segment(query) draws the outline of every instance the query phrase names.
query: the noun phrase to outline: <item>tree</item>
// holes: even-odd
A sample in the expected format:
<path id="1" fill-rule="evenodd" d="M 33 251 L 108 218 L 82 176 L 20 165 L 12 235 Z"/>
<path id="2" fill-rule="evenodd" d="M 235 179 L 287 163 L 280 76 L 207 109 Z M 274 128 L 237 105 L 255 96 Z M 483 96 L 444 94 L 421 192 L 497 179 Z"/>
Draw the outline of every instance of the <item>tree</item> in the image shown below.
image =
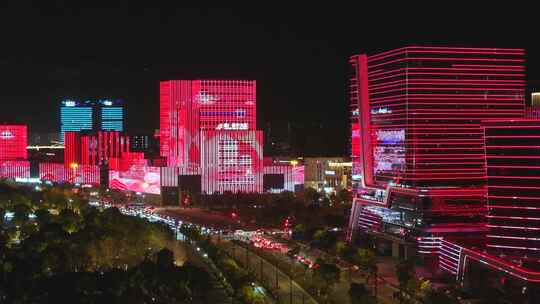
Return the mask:
<path id="1" fill-rule="evenodd" d="M 163 270 L 165 270 L 169 269 L 174 266 L 174 253 L 170 250 L 166 248 L 162 248 L 156 255 L 156 263 L 159 268 Z"/>
<path id="2" fill-rule="evenodd" d="M 304 190 L 304 197 L 306 204 L 311 204 L 318 203 L 321 196 L 321 194 L 316 190 L 312 188 L 309 187 Z"/>
<path id="3" fill-rule="evenodd" d="M 371 295 L 369 291 L 364 284 L 352 283 L 350 284 L 349 293 L 348 291 L 350 298 L 352 304 L 372 304 L 376 303 L 375 298 Z"/>
<path id="4" fill-rule="evenodd" d="M 315 282 L 318 287 L 318 292 L 322 292 L 327 295 L 331 289 L 332 289 L 333 285 L 339 282 L 341 273 L 340 269 L 336 265 L 331 263 L 327 263 L 319 259 L 318 258 L 317 263 L 320 266 L 314 270 L 314 278 Z"/>
<path id="5" fill-rule="evenodd" d="M 337 194 L 337 201 L 342 204 L 351 204 L 352 202 L 352 192 L 347 189 L 341 189 Z"/>
<path id="6" fill-rule="evenodd" d="M 71 233 L 78 231 L 81 227 L 82 223 L 82 219 L 80 216 L 70 209 L 64 209 L 60 212 L 59 217 L 59 222 L 61 223 L 62 227 L 66 232 Z"/>
<path id="7" fill-rule="evenodd" d="M 35 212 L 36 217 L 36 221 L 40 227 L 44 226 L 47 224 L 51 223 L 51 222 L 53 219 L 52 215 L 50 213 L 47 209 L 41 208 Z"/>
<path id="8" fill-rule="evenodd" d="M 361 267 L 367 270 L 375 265 L 376 265 L 376 256 L 375 254 L 372 250 L 368 249 L 359 248 L 357 251 L 355 258 L 355 262 Z"/>
<path id="9" fill-rule="evenodd" d="M 376 256 L 375 254 L 372 250 L 359 248 L 356 253 L 355 260 L 359 266 L 366 270 L 368 274 L 366 278 L 366 284 L 370 282 L 368 281 L 375 276 L 375 281 L 376 279 L 378 268 L 377 269 Z"/>
<path id="10" fill-rule="evenodd" d="M 408 290 L 409 283 L 413 279 L 415 275 L 414 266 L 414 262 L 412 259 L 400 260 L 396 265 L 396 275 L 398 279 L 400 292 L 400 302 L 404 301 L 403 300 L 403 293 Z"/>
<path id="11" fill-rule="evenodd" d="M 345 220 L 343 216 L 343 215 L 332 214 L 328 214 L 324 216 L 324 222 L 326 226 L 331 227 L 341 227 L 345 225 Z"/>
<path id="12" fill-rule="evenodd" d="M 263 304 L 265 303 L 265 299 L 263 295 L 257 291 L 254 286 L 250 285 L 249 285 L 242 287 L 241 292 L 242 297 L 245 303 L 252 304 Z"/>
<path id="13" fill-rule="evenodd" d="M 347 244 L 343 241 L 337 241 L 334 246 L 334 251 L 337 255 L 341 256 L 342 254 L 346 249 L 347 248 Z"/>
<path id="14" fill-rule="evenodd" d="M 301 224 L 298 224 L 294 226 L 292 230 L 292 238 L 295 239 L 302 239 L 305 237 L 306 229 L 305 225 Z"/>
<path id="15" fill-rule="evenodd" d="M 338 198 L 335 192 L 331 192 L 333 193 L 330 193 L 329 198 L 328 196 L 329 200 L 330 206 L 336 206 L 336 208 L 339 204 Z"/>
<path id="16" fill-rule="evenodd" d="M 365 232 L 360 232 L 355 235 L 355 236 L 353 243 L 357 245 L 361 248 L 368 249 L 374 249 L 375 247 L 375 241 L 373 237 L 369 234 Z"/>
<path id="17" fill-rule="evenodd" d="M 4 224 L 4 220 L 6 211 L 2 206 L 1 204 L 0 207 L 0 227 Z"/>
<path id="18" fill-rule="evenodd" d="M 424 303 L 427 304 L 456 304 L 460 303 L 458 300 L 449 293 L 445 292 L 442 290 L 429 290 L 431 291 L 427 293 L 424 298 Z M 492 301 L 488 303 L 495 303 L 495 301 Z"/>
<path id="19" fill-rule="evenodd" d="M 313 240 L 315 241 L 322 242 L 323 240 L 327 235 L 328 234 L 326 230 L 322 229 L 317 229 L 313 235 Z"/>
<path id="20" fill-rule="evenodd" d="M 61 210 L 67 208 L 68 204 L 68 195 L 65 190 L 57 187 L 53 187 L 48 189 L 43 192 L 43 202 L 44 206 L 48 208 Z"/>
<path id="21" fill-rule="evenodd" d="M 13 221 L 16 226 L 20 226 L 24 225 L 27 221 L 30 213 L 32 211 L 28 204 L 19 203 L 15 205 L 14 204 L 13 210 L 14 214 L 13 217 Z"/>

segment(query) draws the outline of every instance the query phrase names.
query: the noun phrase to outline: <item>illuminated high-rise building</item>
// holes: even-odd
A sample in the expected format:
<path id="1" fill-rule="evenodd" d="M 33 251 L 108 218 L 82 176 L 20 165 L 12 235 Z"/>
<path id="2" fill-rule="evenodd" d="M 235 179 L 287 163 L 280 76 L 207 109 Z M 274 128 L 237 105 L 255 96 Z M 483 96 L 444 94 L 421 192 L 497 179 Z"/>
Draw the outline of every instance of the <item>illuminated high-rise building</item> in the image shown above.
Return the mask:
<path id="1" fill-rule="evenodd" d="M 415 241 L 419 253 L 437 253 L 440 236 L 471 234 L 486 230 L 486 190 L 484 136 L 481 124 L 483 120 L 522 118 L 524 113 L 525 62 L 523 49 L 510 49 L 409 46 L 372 55 L 355 55 L 350 61 L 354 70 L 351 89 L 353 179 L 357 182 L 357 195 L 354 202 L 350 222 L 351 230 L 379 230 L 389 234 L 400 234 L 403 246 L 408 241 Z"/>
<path id="2" fill-rule="evenodd" d="M 106 99 L 102 100 L 91 100 L 85 101 L 65 100 L 61 102 L 60 115 L 61 124 L 60 131 L 60 141 L 64 143 L 64 133 L 68 131 L 74 132 L 85 131 L 124 131 L 125 126 L 124 111 L 124 103 L 120 100 L 111 100 Z"/>
<path id="3" fill-rule="evenodd" d="M 5 178 L 30 177 L 30 164 L 27 159 L 27 125 L 14 125 L 0 125 L 0 177 Z"/>
<path id="4" fill-rule="evenodd" d="M 110 160 L 114 158 L 118 159 L 123 158 L 125 154 L 130 152 L 130 148 L 129 137 L 117 131 L 100 131 L 96 132 L 65 132 L 65 138 L 64 161 L 65 166 L 70 168 L 73 164 L 80 165 L 86 165 L 97 166 L 108 165 Z"/>
<path id="5" fill-rule="evenodd" d="M 508 256 L 521 257 L 525 256 L 538 262 L 540 256 L 540 119 L 523 118 L 525 119 L 501 120 L 493 120 L 484 122 L 486 150 L 488 209 L 487 219 L 489 232 L 486 236 L 488 250 L 496 252 L 502 252 Z"/>
<path id="6" fill-rule="evenodd" d="M 228 191 L 262 192 L 262 133 L 256 130 L 256 81 L 228 80 L 173 80 L 160 82 L 160 154 L 167 159 L 167 166 L 178 167 L 180 175 L 201 175 L 201 191 L 208 193 Z"/>
<path id="7" fill-rule="evenodd" d="M 27 125 L 0 125 L 0 160 L 27 160 Z"/>

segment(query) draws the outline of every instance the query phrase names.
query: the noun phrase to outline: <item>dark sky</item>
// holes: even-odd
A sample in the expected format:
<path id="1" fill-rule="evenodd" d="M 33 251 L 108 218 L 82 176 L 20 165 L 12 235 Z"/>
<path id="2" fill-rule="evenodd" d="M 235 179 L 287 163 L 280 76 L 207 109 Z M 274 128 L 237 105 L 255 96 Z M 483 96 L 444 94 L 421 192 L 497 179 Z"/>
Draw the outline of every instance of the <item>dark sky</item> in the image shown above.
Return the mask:
<path id="1" fill-rule="evenodd" d="M 0 9 L 1 36 L 0 41 L 0 122 L 28 122 L 31 132 L 53 132 L 59 129 L 59 102 L 63 97 L 82 98 L 112 97 L 124 99 L 128 105 L 128 129 L 129 133 L 148 132 L 158 127 L 158 83 L 159 79 L 224 78 L 256 79 L 258 86 L 258 108 L 259 128 L 266 130 L 269 123 L 277 139 L 285 139 L 287 122 L 291 124 L 293 146 L 298 153 L 309 155 L 341 155 L 347 152 L 348 128 L 347 81 L 350 75 L 347 60 L 353 53 L 378 51 L 409 44 L 449 44 L 465 46 L 506 47 L 525 47 L 528 52 L 530 85 L 537 86 L 540 77 L 538 25 L 540 20 L 525 13 L 532 8 L 513 7 L 508 3 L 498 11 L 450 2 L 446 6 L 439 2 L 425 8 L 399 7 L 391 11 L 392 1 L 380 7 L 361 7 L 347 6 L 332 8 L 311 3 L 300 6 L 262 6 L 258 8 L 229 8 L 131 7 L 128 1 L 117 7 L 81 7 L 67 6 L 60 2 L 36 1 L 41 6 L 4 7 Z"/>

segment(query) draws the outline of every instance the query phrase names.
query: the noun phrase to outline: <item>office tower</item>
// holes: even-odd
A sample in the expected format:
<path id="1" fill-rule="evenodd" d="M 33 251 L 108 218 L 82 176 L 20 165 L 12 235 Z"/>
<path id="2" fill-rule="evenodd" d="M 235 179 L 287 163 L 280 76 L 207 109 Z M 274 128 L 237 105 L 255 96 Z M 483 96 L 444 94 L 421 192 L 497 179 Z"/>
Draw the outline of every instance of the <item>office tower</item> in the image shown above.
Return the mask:
<path id="1" fill-rule="evenodd" d="M 30 164 L 27 159 L 27 125 L 18 125 L 12 124 L 10 125 L 0 125 L 0 177 L 5 178 L 26 178 L 30 177 Z"/>
<path id="2" fill-rule="evenodd" d="M 256 81 L 226 80 L 173 80 L 160 82 L 160 154 L 167 159 L 167 166 L 178 167 L 180 176 L 201 175 L 202 191 L 208 193 L 228 191 L 262 192 L 262 133 L 256 130 Z"/>
<path id="3" fill-rule="evenodd" d="M 353 172 L 358 188 L 350 220 L 350 230 L 379 230 L 390 235 L 399 235 L 404 242 L 393 241 L 401 254 L 409 241 L 417 243 L 419 253 L 437 253 L 438 247 L 436 243 L 442 235 L 465 235 L 485 231 L 486 204 L 484 139 L 481 120 L 522 118 L 524 114 L 525 59 L 523 49 L 508 49 L 410 46 L 371 55 L 354 55 L 350 60 L 355 73 L 351 83 L 351 107 Z"/>
<path id="4" fill-rule="evenodd" d="M 105 99 L 101 100 L 89 100 L 85 101 L 65 100 L 61 102 L 60 115 L 61 124 L 60 131 L 60 142 L 64 143 L 64 133 L 69 131 L 73 132 L 86 131 L 124 131 L 125 126 L 124 109 L 124 103 L 120 100 L 114 100 Z"/>
<path id="5" fill-rule="evenodd" d="M 27 160 L 27 125 L 0 125 L 0 160 Z"/>
<path id="6" fill-rule="evenodd" d="M 108 165 L 111 159 L 121 159 L 125 154 L 130 152 L 129 137 L 117 131 L 99 131 L 97 132 L 66 132 L 65 136 L 64 163 L 67 168 L 74 165 L 88 165 L 95 166 Z"/>
<path id="7" fill-rule="evenodd" d="M 540 258 L 540 119 L 525 118 L 524 119 L 502 120 L 493 120 L 484 122 L 486 154 L 487 177 L 488 211 L 487 219 L 489 231 L 486 236 L 488 249 L 493 252 L 515 257 L 527 257 L 536 261 Z"/>

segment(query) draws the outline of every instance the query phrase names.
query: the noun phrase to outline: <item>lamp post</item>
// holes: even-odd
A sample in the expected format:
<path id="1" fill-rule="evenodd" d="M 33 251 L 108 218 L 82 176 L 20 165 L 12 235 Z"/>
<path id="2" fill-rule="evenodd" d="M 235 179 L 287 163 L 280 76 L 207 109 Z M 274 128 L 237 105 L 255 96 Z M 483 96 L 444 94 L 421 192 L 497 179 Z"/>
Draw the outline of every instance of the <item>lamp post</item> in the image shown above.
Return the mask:
<path id="1" fill-rule="evenodd" d="M 248 271 L 249 273 L 249 253 L 248 248 L 245 248 L 246 252 L 245 250 L 246 262 L 246 268 Z"/>
<path id="2" fill-rule="evenodd" d="M 290 280 L 290 304 L 294 303 L 293 302 L 293 291 L 292 280 L 292 276 L 293 275 L 289 276 Z"/>
<path id="3" fill-rule="evenodd" d="M 72 173 L 73 179 L 72 178 L 74 185 L 76 182 L 76 170 L 78 169 L 79 165 L 78 163 L 72 162 L 74 163 L 70 163 L 70 168 L 72 169 Z"/>

